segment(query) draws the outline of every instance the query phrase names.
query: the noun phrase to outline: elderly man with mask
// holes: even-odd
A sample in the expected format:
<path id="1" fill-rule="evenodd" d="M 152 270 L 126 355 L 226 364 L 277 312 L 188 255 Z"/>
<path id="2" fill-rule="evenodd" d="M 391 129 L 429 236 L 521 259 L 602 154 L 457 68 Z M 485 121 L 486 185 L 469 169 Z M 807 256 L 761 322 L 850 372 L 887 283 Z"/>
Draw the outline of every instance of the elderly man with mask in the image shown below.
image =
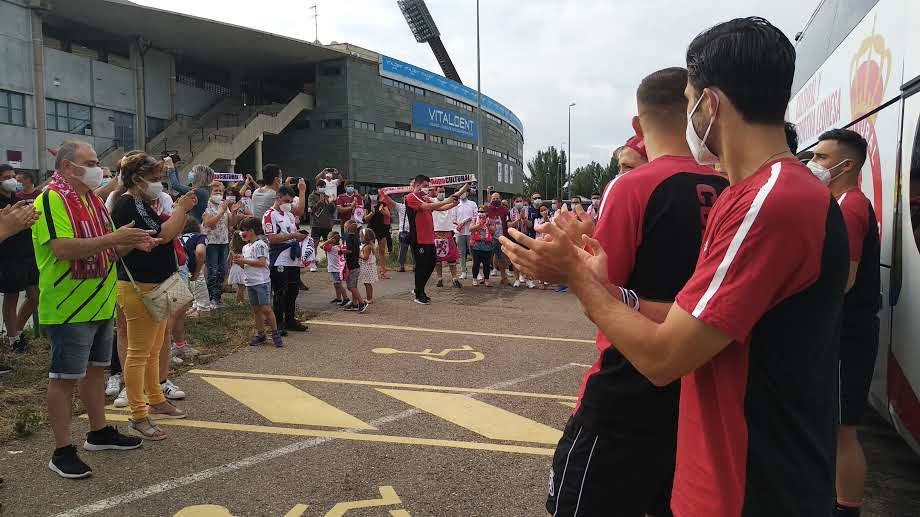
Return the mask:
<path id="1" fill-rule="evenodd" d="M 103 174 L 93 147 L 83 142 L 65 142 L 56 154 L 55 171 L 47 190 L 36 199 L 35 208 L 41 214 L 32 231 L 32 242 L 39 273 L 40 298 L 39 305 L 40 322 L 48 333 L 51 347 L 48 392 L 48 414 L 56 447 L 48 467 L 64 478 L 82 478 L 92 475 L 91 468 L 81 461 L 71 441 L 72 400 L 74 389 L 79 381 L 79 394 L 89 418 L 89 432 L 82 447 L 88 451 L 133 449 L 141 446 L 141 439 L 123 435 L 105 422 L 104 368 L 109 365 L 112 347 L 116 276 L 114 267 L 118 258 L 134 250 L 148 251 L 159 243 L 146 231 L 135 228 L 133 222 L 115 230 L 102 200 L 92 192 L 100 186 Z"/>

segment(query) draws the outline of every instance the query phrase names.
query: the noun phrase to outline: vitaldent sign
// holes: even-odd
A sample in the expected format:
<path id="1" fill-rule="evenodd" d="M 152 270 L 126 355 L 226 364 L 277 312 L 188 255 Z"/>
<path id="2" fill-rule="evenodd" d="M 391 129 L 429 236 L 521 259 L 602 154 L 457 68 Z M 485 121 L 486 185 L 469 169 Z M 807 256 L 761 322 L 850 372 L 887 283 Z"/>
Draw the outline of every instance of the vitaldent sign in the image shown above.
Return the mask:
<path id="1" fill-rule="evenodd" d="M 412 108 L 412 127 L 414 131 L 430 132 L 473 141 L 477 140 L 478 134 L 478 128 L 474 119 L 463 114 L 419 101 L 414 101 Z"/>

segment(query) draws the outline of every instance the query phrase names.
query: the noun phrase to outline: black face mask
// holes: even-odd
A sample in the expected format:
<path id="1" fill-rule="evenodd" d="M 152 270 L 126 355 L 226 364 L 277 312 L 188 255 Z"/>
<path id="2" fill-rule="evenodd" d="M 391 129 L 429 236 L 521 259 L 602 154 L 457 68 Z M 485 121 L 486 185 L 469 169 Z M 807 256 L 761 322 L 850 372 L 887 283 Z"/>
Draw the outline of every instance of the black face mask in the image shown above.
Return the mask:
<path id="1" fill-rule="evenodd" d="M 491 206 L 495 207 L 499 207 L 501 204 L 501 202 L 499 201 L 492 201 L 491 204 Z"/>

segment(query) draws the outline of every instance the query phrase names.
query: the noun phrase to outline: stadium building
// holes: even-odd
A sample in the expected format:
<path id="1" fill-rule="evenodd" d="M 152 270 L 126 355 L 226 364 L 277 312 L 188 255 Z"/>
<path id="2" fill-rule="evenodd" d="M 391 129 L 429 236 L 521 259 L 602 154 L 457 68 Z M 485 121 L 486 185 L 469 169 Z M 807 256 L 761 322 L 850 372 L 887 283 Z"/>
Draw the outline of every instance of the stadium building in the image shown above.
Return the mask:
<path id="1" fill-rule="evenodd" d="M 139 148 L 157 156 L 166 152 L 179 154 L 182 174 L 196 163 L 205 163 L 220 171 L 255 172 L 266 162 L 280 163 L 286 175 L 312 178 L 323 167 L 337 167 L 362 186 L 404 184 L 407 178 L 422 173 L 432 176 L 475 173 L 477 166 L 477 136 L 482 133 L 483 174 L 479 181 L 503 193 L 522 190 L 523 125 L 516 115 L 500 103 L 483 94 L 482 128 L 477 122 L 476 91 L 457 82 L 383 54 L 348 44 L 321 45 L 218 22 L 147 7 L 122 0 L 0 0 L 0 161 L 45 175 L 54 167 L 50 151 L 69 138 L 91 142 L 104 165 L 113 165 L 127 150 Z"/>

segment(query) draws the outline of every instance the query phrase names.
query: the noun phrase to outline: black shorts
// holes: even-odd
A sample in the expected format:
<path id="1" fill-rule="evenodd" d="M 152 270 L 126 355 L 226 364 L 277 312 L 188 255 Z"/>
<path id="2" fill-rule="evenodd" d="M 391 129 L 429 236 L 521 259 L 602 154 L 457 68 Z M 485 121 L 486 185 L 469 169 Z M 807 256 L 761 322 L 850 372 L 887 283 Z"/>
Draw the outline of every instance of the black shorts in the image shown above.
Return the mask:
<path id="1" fill-rule="evenodd" d="M 570 418 L 555 452 L 549 479 L 546 509 L 553 517 L 643 517 L 647 514 L 657 517 L 670 517 L 670 495 L 673 481 L 676 441 L 673 436 L 655 440 L 646 433 L 634 441 L 600 436 L 583 428 L 574 418 Z"/>
<path id="2" fill-rule="evenodd" d="M 879 320 L 874 317 L 874 325 L 870 323 L 858 331 L 844 329 L 841 333 L 840 346 L 840 370 L 839 374 L 840 394 L 840 424 L 850 426 L 859 425 L 868 404 L 868 398 L 879 346 Z"/>
<path id="3" fill-rule="evenodd" d="M 39 276 L 34 255 L 33 256 L 18 258 L 7 258 L 0 261 L 0 293 L 8 294 L 19 293 L 29 287 L 38 286 Z"/>
<path id="4" fill-rule="evenodd" d="M 311 236 L 314 240 L 316 244 L 317 244 L 323 240 L 326 240 L 332 228 L 321 228 L 311 227 Z"/>

